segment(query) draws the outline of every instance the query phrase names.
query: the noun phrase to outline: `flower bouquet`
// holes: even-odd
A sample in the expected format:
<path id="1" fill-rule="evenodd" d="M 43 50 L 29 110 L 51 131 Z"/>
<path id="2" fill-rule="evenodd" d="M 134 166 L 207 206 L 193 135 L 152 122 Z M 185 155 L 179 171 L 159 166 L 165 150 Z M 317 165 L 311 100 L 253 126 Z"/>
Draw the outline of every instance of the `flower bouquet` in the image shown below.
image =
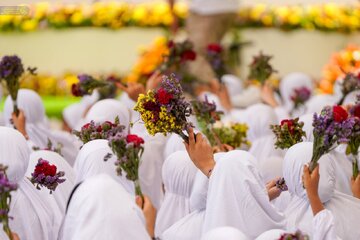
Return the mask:
<path id="1" fill-rule="evenodd" d="M 309 170 L 313 171 L 317 165 L 318 160 L 325 154 L 329 152 L 335 148 L 338 144 L 347 143 L 351 135 L 354 124 L 354 118 L 348 118 L 348 113 L 340 106 L 335 106 L 331 107 L 327 106 L 321 111 L 320 115 L 314 114 L 313 127 L 314 127 L 313 134 L 314 135 L 313 152 L 312 158 L 309 166 Z"/>
<path id="2" fill-rule="evenodd" d="M 295 234 L 289 233 L 285 233 L 280 236 L 279 240 L 308 240 L 310 239 L 309 236 L 303 234 L 299 231 L 298 230 Z"/>
<path id="3" fill-rule="evenodd" d="M 352 117 L 354 122 L 351 135 L 350 136 L 348 141 L 346 150 L 346 154 L 349 155 L 351 154 L 352 162 L 353 177 L 355 180 L 359 173 L 358 158 L 359 149 L 360 145 L 360 103 L 357 103 L 357 104 L 350 108 L 350 113 Z"/>
<path id="4" fill-rule="evenodd" d="M 50 190 L 50 194 L 52 194 L 52 191 L 55 191 L 59 184 L 60 184 L 66 181 L 66 179 L 61 178 L 66 174 L 62 171 L 57 172 L 57 167 L 54 165 L 50 165 L 48 161 L 41 158 L 38 161 L 37 165 L 35 167 L 34 172 L 30 175 L 32 176 L 30 179 L 31 183 L 36 186 L 37 190 L 41 190 L 41 187 L 45 187 L 49 189 Z"/>
<path id="5" fill-rule="evenodd" d="M 207 47 L 207 53 L 206 57 L 212 68 L 216 74 L 217 78 L 220 79 L 227 71 L 225 65 L 223 54 L 223 49 L 220 44 L 212 43 L 214 44 L 209 44 Z"/>
<path id="6" fill-rule="evenodd" d="M 18 91 L 20 87 L 20 82 L 19 80 L 22 75 L 24 72 L 24 68 L 21 60 L 18 56 L 14 55 L 12 56 L 5 56 L 1 59 L 0 64 L 0 80 L 3 79 L 6 83 L 7 89 L 10 95 L 13 102 L 15 115 L 18 115 L 19 111 L 17 104 L 17 99 Z"/>
<path id="7" fill-rule="evenodd" d="M 281 125 L 271 125 L 270 127 L 275 135 L 276 139 L 275 146 L 276 150 L 278 148 L 283 149 L 287 149 L 296 144 L 303 141 L 303 137 L 306 137 L 306 133 L 303 130 L 304 123 L 303 122 L 299 122 L 299 118 L 294 118 L 296 119 L 290 119 L 282 120 L 280 124 Z"/>
<path id="8" fill-rule="evenodd" d="M 287 186 L 284 178 L 280 178 L 280 179 L 276 181 L 276 187 L 282 191 L 282 192 L 284 191 L 288 191 L 288 186 Z"/>
<path id="9" fill-rule="evenodd" d="M 360 89 L 360 74 L 354 75 L 356 74 L 351 73 L 347 73 L 341 83 L 341 88 L 342 96 L 338 103 L 338 105 L 342 105 L 347 95 L 352 92 L 356 90 Z"/>
<path id="10" fill-rule="evenodd" d="M 45 149 L 40 149 L 40 147 L 35 146 L 31 149 L 35 150 L 33 151 L 46 150 L 58 153 L 59 155 L 63 155 L 61 153 L 61 150 L 63 146 L 61 143 L 57 143 L 56 147 L 55 145 L 54 147 L 52 142 L 48 137 L 48 141 L 47 146 Z"/>
<path id="11" fill-rule="evenodd" d="M 81 74 L 83 75 L 78 75 L 79 82 L 71 86 L 71 91 L 73 95 L 77 97 L 81 97 L 85 95 L 91 95 L 93 91 L 94 90 L 98 88 L 104 87 L 108 85 L 109 83 L 105 81 L 99 80 L 96 79 L 91 76 L 86 74 Z"/>
<path id="12" fill-rule="evenodd" d="M 261 51 L 260 54 L 256 56 L 253 57 L 253 60 L 249 67 L 250 67 L 250 72 L 248 78 L 249 80 L 253 80 L 259 82 L 260 84 L 264 84 L 267 79 L 274 73 L 278 71 L 274 70 L 270 63 L 270 61 L 272 58 L 272 56 L 266 55 L 264 55 Z"/>
<path id="13" fill-rule="evenodd" d="M 119 132 L 123 132 L 126 126 L 120 125 L 119 119 L 117 116 L 114 123 L 107 121 L 104 122 L 100 124 L 97 124 L 93 121 L 82 126 L 81 130 L 79 131 L 73 130 L 73 134 L 79 138 L 83 143 L 84 144 L 93 140 L 98 139 L 107 139 L 111 137 L 116 135 Z"/>
<path id="14" fill-rule="evenodd" d="M 146 94 L 140 94 L 137 102 L 134 108 L 134 110 L 139 112 L 142 120 L 145 124 L 146 129 L 150 135 L 154 135 L 157 133 L 162 133 L 166 136 L 169 133 L 174 133 L 178 134 L 186 141 L 188 141 L 188 137 L 182 132 L 188 129 L 192 124 L 187 121 L 187 117 L 189 117 L 191 113 L 191 105 L 185 99 L 183 95 L 183 91 L 178 79 L 177 79 L 173 73 L 169 76 L 164 75 L 160 88 L 157 90 L 151 90 Z"/>
<path id="15" fill-rule="evenodd" d="M 291 100 L 294 104 L 294 110 L 299 108 L 299 107 L 303 105 L 310 99 L 311 95 L 311 90 L 304 86 L 305 87 L 302 87 L 294 89 L 293 93 L 290 98 Z"/>
<path id="16" fill-rule="evenodd" d="M 115 165 L 117 166 L 116 170 L 118 175 L 122 175 L 123 171 L 125 171 L 127 179 L 133 181 L 135 185 L 135 192 L 137 196 L 143 197 L 140 185 L 139 178 L 139 168 L 141 161 L 141 157 L 144 151 L 143 143 L 144 145 L 144 140 L 136 135 L 125 135 L 121 132 L 119 132 L 114 136 L 108 138 L 110 148 L 117 158 Z M 111 152 L 105 156 L 104 160 L 106 161 L 112 156 Z"/>
<path id="17" fill-rule="evenodd" d="M 213 131 L 218 137 L 221 143 L 224 144 L 231 146 L 234 148 L 239 148 L 245 146 L 250 146 L 251 144 L 247 139 L 247 133 L 248 127 L 246 124 L 229 122 L 224 124 L 218 121 L 213 126 Z M 214 142 L 213 137 L 212 139 L 210 135 L 209 140 L 210 142 Z"/>
<path id="18" fill-rule="evenodd" d="M 168 47 L 169 51 L 167 56 L 166 54 L 164 57 L 165 58 L 163 64 L 162 63 L 159 70 L 163 73 L 167 73 L 168 71 L 175 72 L 173 71 L 178 71 L 183 65 L 185 63 L 189 61 L 194 61 L 196 58 L 196 54 L 193 49 L 193 43 L 187 40 L 183 42 L 179 42 L 169 41 L 168 43 Z"/>
<path id="19" fill-rule="evenodd" d="M 10 182 L 8 178 L 6 173 L 7 167 L 1 164 L 0 165 L 0 222 L 2 223 L 4 232 L 6 233 L 10 240 L 14 239 L 13 238 L 12 233 L 9 226 L 9 221 L 12 217 L 8 215 L 10 210 L 11 200 L 11 192 L 17 190 L 17 184 L 15 183 Z"/>

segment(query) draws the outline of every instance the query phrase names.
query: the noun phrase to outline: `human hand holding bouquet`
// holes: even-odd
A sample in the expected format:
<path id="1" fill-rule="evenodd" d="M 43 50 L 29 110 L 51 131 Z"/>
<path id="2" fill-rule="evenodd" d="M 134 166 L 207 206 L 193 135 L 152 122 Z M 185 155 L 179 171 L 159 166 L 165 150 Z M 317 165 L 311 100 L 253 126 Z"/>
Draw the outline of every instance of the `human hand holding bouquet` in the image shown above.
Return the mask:
<path id="1" fill-rule="evenodd" d="M 250 65 L 250 72 L 248 78 L 249 80 L 253 80 L 259 82 L 262 86 L 270 76 L 277 71 L 273 69 L 274 68 L 270 65 L 270 61 L 272 58 L 272 56 L 266 55 L 264 55 L 261 51 L 260 54 L 256 56 L 253 57 L 253 61 Z"/>
<path id="2" fill-rule="evenodd" d="M 8 167 L 4 166 L 5 165 L 0 164 L 0 222 L 2 223 L 4 232 L 6 233 L 10 240 L 15 240 L 9 226 L 9 221 L 12 217 L 8 215 L 10 210 L 11 200 L 11 192 L 17 190 L 17 184 L 15 183 L 10 182 L 8 178 L 7 177 L 6 171 Z"/>
<path id="3" fill-rule="evenodd" d="M 111 121 L 106 121 L 100 124 L 97 124 L 93 121 L 82 126 L 81 130 L 79 131 L 73 130 L 72 134 L 73 133 L 76 136 L 85 144 L 90 141 L 97 139 L 108 139 L 113 136 L 115 136 L 118 132 L 122 132 L 125 128 L 125 126 L 121 125 L 118 117 L 116 117 L 114 123 L 110 122 Z"/>
<path id="4" fill-rule="evenodd" d="M 143 197 L 140 185 L 139 178 L 139 168 L 141 161 L 141 157 L 144 151 L 144 140 L 136 135 L 128 134 L 130 135 L 123 134 L 122 132 L 118 132 L 115 136 L 112 136 L 108 138 L 110 148 L 117 158 L 117 161 L 115 162 L 117 174 L 122 175 L 124 170 L 127 179 L 133 181 L 135 185 L 135 192 L 137 196 Z M 104 157 L 105 162 L 110 158 L 112 154 L 110 153 Z"/>
<path id="5" fill-rule="evenodd" d="M 275 146 L 275 148 L 286 149 L 287 149 L 296 144 L 303 141 L 303 137 L 306 137 L 306 133 L 303 130 L 304 123 L 303 122 L 299 122 L 299 118 L 294 118 L 296 119 L 290 119 L 282 120 L 280 124 L 281 125 L 271 125 L 270 127 L 275 135 L 276 139 Z"/>
<path id="6" fill-rule="evenodd" d="M 164 76 L 159 89 L 157 90 L 149 90 L 147 94 L 140 94 L 134 110 L 139 112 L 147 130 L 150 135 L 154 135 L 157 133 L 161 133 L 165 135 L 168 133 L 174 133 L 178 134 L 186 141 L 188 141 L 188 137 L 182 132 L 192 125 L 187 120 L 191 113 L 191 105 L 185 99 L 183 95 L 183 91 L 178 79 L 173 75 L 168 76 Z"/>
<path id="7" fill-rule="evenodd" d="M 50 190 L 50 194 L 52 194 L 52 191 L 55 191 L 59 184 L 60 184 L 66 181 L 66 179 L 62 178 L 61 177 L 65 176 L 65 172 L 61 171 L 57 172 L 57 167 L 54 165 L 50 165 L 48 161 L 41 158 L 38 161 L 37 165 L 35 167 L 34 171 L 31 175 L 31 176 L 30 180 L 33 185 L 35 185 L 38 190 L 41 190 L 41 187 L 45 187 Z"/>

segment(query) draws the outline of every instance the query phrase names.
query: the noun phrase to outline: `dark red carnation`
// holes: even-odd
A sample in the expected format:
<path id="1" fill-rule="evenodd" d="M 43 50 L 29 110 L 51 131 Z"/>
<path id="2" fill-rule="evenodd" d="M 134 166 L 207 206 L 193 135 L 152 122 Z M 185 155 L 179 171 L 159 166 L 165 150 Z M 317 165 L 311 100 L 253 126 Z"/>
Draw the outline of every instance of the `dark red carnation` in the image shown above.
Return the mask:
<path id="1" fill-rule="evenodd" d="M 211 51 L 217 53 L 221 53 L 223 49 L 222 48 L 219 44 L 213 43 L 214 44 L 209 44 L 207 48 L 208 51 Z"/>
<path id="2" fill-rule="evenodd" d="M 281 126 L 287 125 L 288 129 L 291 135 L 292 134 L 294 133 L 294 124 L 293 120 L 289 119 L 286 119 L 281 121 Z"/>
<path id="3" fill-rule="evenodd" d="M 160 106 L 156 103 L 151 101 L 147 101 L 149 102 L 144 103 L 144 108 L 145 110 L 159 113 L 160 111 Z"/>
<path id="4" fill-rule="evenodd" d="M 333 106 L 333 117 L 335 121 L 340 123 L 341 122 L 345 121 L 348 117 L 348 114 L 346 110 L 340 106 Z"/>
<path id="5" fill-rule="evenodd" d="M 72 84 L 71 91 L 74 96 L 78 97 L 82 96 L 81 89 L 80 90 L 80 85 L 78 84 Z"/>
<path id="6" fill-rule="evenodd" d="M 51 165 L 47 162 L 42 162 L 42 163 L 37 165 L 35 168 L 35 173 L 36 175 L 43 174 L 46 176 L 54 176 L 56 175 L 57 167 L 55 165 Z"/>
<path id="7" fill-rule="evenodd" d="M 127 135 L 126 139 L 127 143 L 133 143 L 135 147 L 136 145 L 137 147 L 141 145 L 142 144 L 144 144 L 144 140 L 140 137 L 136 136 L 138 135 L 128 134 L 130 135 Z"/>
<path id="8" fill-rule="evenodd" d="M 173 95 L 167 92 L 165 89 L 162 88 L 158 89 L 158 90 L 155 96 L 155 97 L 160 104 L 164 104 L 164 105 L 169 103 L 173 98 Z"/>
<path id="9" fill-rule="evenodd" d="M 184 52 L 181 55 L 181 61 L 194 61 L 196 58 L 196 54 L 195 52 L 191 50 L 188 50 Z"/>
<path id="10" fill-rule="evenodd" d="M 358 118 L 360 119 L 360 105 L 359 104 L 355 106 L 354 105 L 353 111 L 353 115 Z"/>
<path id="11" fill-rule="evenodd" d="M 82 129 L 89 129 L 91 125 L 92 124 L 88 123 L 84 125 L 83 124 Z"/>
<path id="12" fill-rule="evenodd" d="M 98 132 L 102 132 L 102 130 L 103 130 L 101 125 L 99 125 L 96 130 Z"/>
<path id="13" fill-rule="evenodd" d="M 170 40 L 167 45 L 169 49 L 170 48 L 173 48 L 175 44 L 174 41 Z"/>

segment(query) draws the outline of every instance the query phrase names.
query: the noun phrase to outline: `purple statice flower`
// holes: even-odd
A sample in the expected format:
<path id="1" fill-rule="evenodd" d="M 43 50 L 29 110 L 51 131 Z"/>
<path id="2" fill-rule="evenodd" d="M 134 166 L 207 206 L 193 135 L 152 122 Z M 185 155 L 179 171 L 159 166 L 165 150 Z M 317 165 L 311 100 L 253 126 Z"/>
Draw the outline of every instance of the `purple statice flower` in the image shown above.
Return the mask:
<path id="1" fill-rule="evenodd" d="M 80 84 L 87 84 L 85 83 L 89 82 L 93 80 L 93 77 L 89 75 L 85 74 L 80 74 L 82 75 L 78 75 L 78 77 Z"/>
<path id="2" fill-rule="evenodd" d="M 342 105 L 343 102 L 348 94 L 356 90 L 360 89 L 360 74 L 356 75 L 352 73 L 347 73 L 345 77 L 341 83 L 341 87 L 342 97 L 339 102 L 338 105 Z"/>
<path id="3" fill-rule="evenodd" d="M 301 87 L 294 89 L 293 93 L 290 98 L 291 100 L 294 104 L 294 109 L 296 109 L 300 106 L 305 104 L 310 98 L 311 94 L 311 90 L 304 86 L 302 87 Z"/>
<path id="4" fill-rule="evenodd" d="M 18 56 L 14 55 L 12 56 L 4 56 L 1 61 L 0 64 L 0 78 L 5 79 L 18 79 L 24 72 L 24 68 L 21 60 Z"/>
<path id="5" fill-rule="evenodd" d="M 192 112 L 196 117 L 198 121 L 203 123 L 206 125 L 210 124 L 214 124 L 215 122 L 220 120 L 223 113 L 222 111 L 218 111 L 216 110 L 217 108 L 215 102 L 209 102 L 207 94 L 204 101 L 192 101 Z"/>

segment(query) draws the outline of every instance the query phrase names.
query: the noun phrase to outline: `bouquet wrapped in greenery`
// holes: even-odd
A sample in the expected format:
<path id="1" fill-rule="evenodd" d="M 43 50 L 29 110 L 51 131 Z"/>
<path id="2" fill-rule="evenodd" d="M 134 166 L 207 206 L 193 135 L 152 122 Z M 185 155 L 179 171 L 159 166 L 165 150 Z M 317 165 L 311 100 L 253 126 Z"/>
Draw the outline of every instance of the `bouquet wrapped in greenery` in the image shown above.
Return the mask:
<path id="1" fill-rule="evenodd" d="M 270 61 L 272 58 L 272 56 L 266 55 L 264 55 L 261 51 L 260 54 L 256 56 L 253 57 L 253 60 L 249 67 L 250 67 L 250 72 L 248 78 L 250 80 L 256 81 L 260 83 L 260 84 L 264 84 L 267 79 L 274 73 L 278 71 L 274 70 L 270 63 Z"/>
<path id="2" fill-rule="evenodd" d="M 275 146 L 275 148 L 286 149 L 287 149 L 296 144 L 303 141 L 303 137 L 306 137 L 306 133 L 303 130 L 304 123 L 303 122 L 299 122 L 299 118 L 294 118 L 296 119 L 290 119 L 282 120 L 280 124 L 281 125 L 271 125 L 270 127 L 275 135 L 276 139 Z"/>

